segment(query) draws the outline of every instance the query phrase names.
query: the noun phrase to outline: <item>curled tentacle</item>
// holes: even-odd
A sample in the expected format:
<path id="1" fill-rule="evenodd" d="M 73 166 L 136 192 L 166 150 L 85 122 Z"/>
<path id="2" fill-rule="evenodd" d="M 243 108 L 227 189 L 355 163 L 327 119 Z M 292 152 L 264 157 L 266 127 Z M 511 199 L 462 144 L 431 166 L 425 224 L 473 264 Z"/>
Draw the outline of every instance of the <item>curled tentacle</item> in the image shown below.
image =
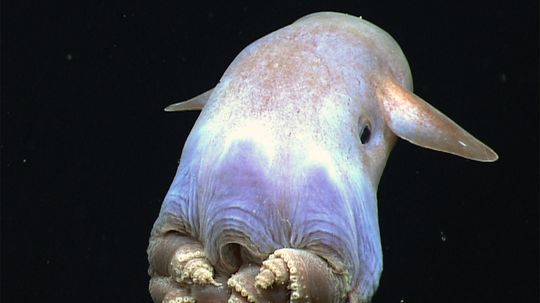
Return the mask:
<path id="1" fill-rule="evenodd" d="M 284 248 L 276 251 L 268 260 L 264 262 L 259 274 L 255 278 L 256 284 L 259 289 L 267 289 L 287 283 L 287 287 L 290 291 L 290 302 L 318 302 L 322 303 L 343 301 L 348 291 L 346 276 L 335 274 L 327 263 L 321 258 L 311 252 L 305 250 Z M 283 273 L 285 268 L 288 274 Z"/>
<path id="2" fill-rule="evenodd" d="M 267 289 L 273 285 L 285 285 L 289 280 L 289 271 L 287 265 L 283 259 L 278 258 L 273 254 L 265 261 L 264 261 L 259 273 L 256 277 L 255 286 L 262 289 Z"/>
<path id="3" fill-rule="evenodd" d="M 219 287 L 213 279 L 213 268 L 207 259 L 201 243 L 189 237 L 180 235 L 176 233 L 169 233 L 161 239 L 149 249 L 150 274 L 153 276 L 172 276 L 176 282 L 187 284 L 213 284 Z"/>
<path id="4" fill-rule="evenodd" d="M 199 285 L 211 284 L 215 286 L 219 286 L 221 285 L 213 280 L 213 267 L 207 259 L 204 253 L 202 245 L 199 243 L 194 243 L 192 244 L 186 244 L 178 248 L 172 258 L 169 267 L 169 273 L 178 283 L 193 284 L 201 284 Z"/>
<path id="5" fill-rule="evenodd" d="M 204 253 L 202 245 L 196 240 L 186 236 L 182 236 L 176 233 L 170 233 L 158 239 L 148 248 L 150 267 L 149 272 L 152 277 L 150 281 L 149 288 L 153 301 L 170 303 L 181 302 L 196 302 L 200 303 L 211 302 L 225 302 L 229 294 L 228 289 L 221 283 L 215 282 L 213 267 L 207 259 Z"/>
<path id="6" fill-rule="evenodd" d="M 285 285 L 272 287 L 265 289 L 256 288 L 255 283 L 256 277 L 259 273 L 260 269 L 260 265 L 256 264 L 250 264 L 243 267 L 228 280 L 228 286 L 233 290 L 228 302 L 231 303 L 247 302 L 254 303 L 275 303 L 286 302 L 288 299 L 288 292 Z"/>

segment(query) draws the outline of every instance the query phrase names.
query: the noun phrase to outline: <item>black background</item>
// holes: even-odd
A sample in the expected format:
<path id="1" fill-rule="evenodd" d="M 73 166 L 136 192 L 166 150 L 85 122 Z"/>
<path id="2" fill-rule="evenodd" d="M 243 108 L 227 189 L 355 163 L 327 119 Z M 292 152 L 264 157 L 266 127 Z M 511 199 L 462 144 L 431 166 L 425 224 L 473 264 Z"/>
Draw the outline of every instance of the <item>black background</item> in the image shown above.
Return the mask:
<path id="1" fill-rule="evenodd" d="M 401 141 L 394 150 L 379 188 L 379 214 L 385 266 L 379 289 L 372 302 L 539 302 L 539 242 L 538 231 L 539 195 L 538 1 L 371 1 L 343 2 L 291 1 L 287 3 L 217 2 L 147 1 L 143 3 L 102 1 L 84 4 L 80 1 L 2 1 L 1 146 L 1 215 L 1 302 L 151 302 L 147 293 L 146 248 L 149 232 L 175 171 L 183 143 L 198 114 L 194 113 L 163 113 L 162 108 L 169 103 L 184 100 L 213 87 L 238 52 L 253 41 L 311 12 L 330 10 L 360 15 L 389 32 L 400 44 L 409 61 L 415 81 L 414 91 L 497 151 L 501 157 L 497 163 L 484 164 L 426 150 Z"/>

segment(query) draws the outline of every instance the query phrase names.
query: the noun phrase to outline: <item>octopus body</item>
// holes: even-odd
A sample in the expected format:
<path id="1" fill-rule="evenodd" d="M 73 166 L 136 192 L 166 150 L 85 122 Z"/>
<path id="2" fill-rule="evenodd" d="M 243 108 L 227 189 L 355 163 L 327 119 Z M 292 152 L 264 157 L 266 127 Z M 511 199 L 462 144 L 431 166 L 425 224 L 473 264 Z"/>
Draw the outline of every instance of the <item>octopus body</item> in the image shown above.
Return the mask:
<path id="1" fill-rule="evenodd" d="M 150 266 L 150 291 L 154 302 L 368 302 L 377 288 L 382 269 L 382 255 L 378 225 L 376 189 L 388 156 L 396 139 L 400 137 L 418 145 L 482 161 L 494 161 L 497 157 L 494 152 L 411 92 L 412 80 L 407 62 L 398 45 L 386 32 L 360 18 L 338 13 L 317 13 L 305 17 L 286 27 L 256 41 L 241 52 L 228 68 L 215 88 L 193 99 L 169 106 L 168 110 L 203 110 L 185 144 L 177 173 L 165 198 L 152 231 L 148 250 Z"/>

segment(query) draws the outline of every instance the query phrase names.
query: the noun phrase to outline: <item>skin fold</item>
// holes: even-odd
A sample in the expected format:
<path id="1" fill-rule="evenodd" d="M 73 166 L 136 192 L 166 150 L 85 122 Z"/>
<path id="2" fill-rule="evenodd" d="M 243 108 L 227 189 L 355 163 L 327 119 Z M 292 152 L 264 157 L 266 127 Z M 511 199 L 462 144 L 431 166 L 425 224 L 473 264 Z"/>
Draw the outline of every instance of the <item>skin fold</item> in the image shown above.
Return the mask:
<path id="1" fill-rule="evenodd" d="M 325 12 L 309 15 L 256 41 L 244 49 L 230 65 L 215 88 L 190 100 L 169 106 L 166 111 L 203 110 L 185 144 L 177 173 L 165 198 L 151 234 L 148 251 L 150 266 L 150 291 L 155 302 L 368 302 L 377 288 L 382 270 L 382 254 L 378 224 L 376 190 L 387 159 L 398 137 L 421 146 L 481 161 L 494 161 L 498 157 L 493 151 L 412 92 L 412 77 L 406 60 L 397 43 L 384 31 L 361 18 L 338 13 Z"/>

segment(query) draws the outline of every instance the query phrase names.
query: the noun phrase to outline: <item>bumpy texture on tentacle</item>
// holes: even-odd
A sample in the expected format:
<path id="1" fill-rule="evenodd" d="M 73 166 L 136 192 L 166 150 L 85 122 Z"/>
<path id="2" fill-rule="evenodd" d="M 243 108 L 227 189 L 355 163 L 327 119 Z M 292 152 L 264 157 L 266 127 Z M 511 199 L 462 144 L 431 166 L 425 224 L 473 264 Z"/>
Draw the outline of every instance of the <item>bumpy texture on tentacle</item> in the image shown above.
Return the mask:
<path id="1" fill-rule="evenodd" d="M 180 235 L 176 233 L 170 233 L 155 241 L 149 248 L 150 272 L 151 276 L 170 276 L 179 283 L 190 284 L 211 284 L 218 286 L 220 285 L 213 280 L 213 268 L 207 259 L 201 243 L 189 237 Z"/>
<path id="2" fill-rule="evenodd" d="M 261 267 L 257 264 L 249 264 L 251 265 L 244 266 L 228 280 L 228 285 L 233 291 L 229 299 L 229 303 L 245 302 L 256 303 L 279 303 L 288 301 L 288 292 L 285 285 L 273 287 L 268 289 L 260 289 L 255 286 L 255 278 L 259 273 Z"/>
<path id="3" fill-rule="evenodd" d="M 213 280 L 213 267 L 206 258 L 202 247 L 199 243 L 182 246 L 175 252 L 171 260 L 169 272 L 174 279 L 179 283 L 192 284 L 211 284 L 215 286 L 219 286 L 221 285 Z"/>
<path id="4" fill-rule="evenodd" d="M 196 303 L 196 300 L 190 296 L 185 296 L 177 295 L 173 293 L 169 293 L 164 299 L 162 302 L 165 303 Z"/>
<path id="5" fill-rule="evenodd" d="M 289 281 L 289 271 L 287 265 L 283 259 L 278 258 L 273 254 L 265 261 L 264 261 L 259 273 L 256 278 L 255 286 L 265 290 L 274 284 L 280 285 L 279 284 L 283 285 Z"/>
<path id="6" fill-rule="evenodd" d="M 343 301 L 349 289 L 346 276 L 335 274 L 326 262 L 318 256 L 306 250 L 292 249 L 287 248 L 275 251 L 273 255 L 268 260 L 264 262 L 260 272 L 255 278 L 257 287 L 264 289 L 268 289 L 271 285 L 278 285 L 286 282 L 287 278 L 287 274 L 282 273 L 285 267 L 288 273 L 288 283 L 287 287 L 290 291 L 290 302 L 318 302 L 322 303 L 339 302 Z"/>
<path id="7" fill-rule="evenodd" d="M 149 255 L 150 267 L 149 272 L 152 277 L 150 282 L 149 289 L 154 302 L 177 303 L 175 302 L 219 303 L 225 303 L 231 292 L 223 283 L 219 283 L 214 280 L 213 274 L 214 270 L 203 251 L 201 243 L 194 239 L 188 236 L 183 236 L 177 233 L 171 232 L 162 237 L 158 237 L 151 244 L 149 248 Z M 225 282 L 225 278 L 221 277 L 216 279 L 220 282 Z"/>
<path id="8" fill-rule="evenodd" d="M 180 302 L 195 302 L 194 298 L 191 297 L 189 290 L 181 287 L 176 283 L 169 277 L 155 277 L 150 280 L 149 288 L 152 299 L 155 302 L 173 303 Z"/>
<path id="9" fill-rule="evenodd" d="M 195 284 L 191 285 L 191 296 L 195 299 L 197 303 L 226 303 L 231 294 L 231 292 L 227 286 L 226 279 L 225 277 L 218 276 L 214 279 L 221 286 L 215 286 L 210 284 L 204 285 Z"/>
<path id="10" fill-rule="evenodd" d="M 254 278 L 258 271 L 258 266 L 249 265 L 242 268 L 228 280 L 228 285 L 233 291 L 231 297 L 228 302 L 230 303 L 237 302 L 247 302 L 254 303 L 259 301 L 257 297 L 258 297 L 254 284 Z"/>
<path id="11" fill-rule="evenodd" d="M 233 293 L 228 300 L 227 303 L 248 303 L 247 298 L 242 297 L 241 295 L 237 293 Z"/>

